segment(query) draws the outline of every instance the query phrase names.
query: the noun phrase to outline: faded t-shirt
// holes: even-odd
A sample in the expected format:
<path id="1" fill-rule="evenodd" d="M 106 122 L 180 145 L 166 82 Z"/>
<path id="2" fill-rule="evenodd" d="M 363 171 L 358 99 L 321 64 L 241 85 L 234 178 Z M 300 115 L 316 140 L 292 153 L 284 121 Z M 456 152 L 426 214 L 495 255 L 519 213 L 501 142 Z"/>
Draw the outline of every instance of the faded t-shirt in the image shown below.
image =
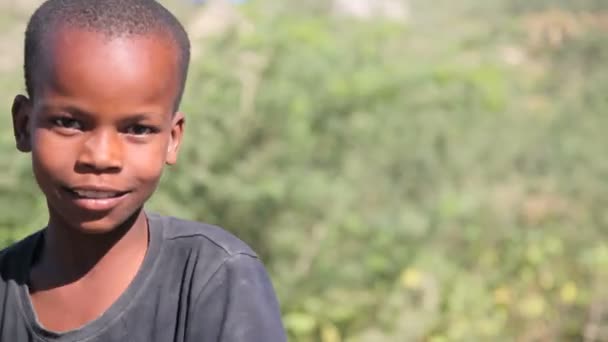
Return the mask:
<path id="1" fill-rule="evenodd" d="M 0 342 L 51 341 L 55 342 L 96 341 L 112 342 L 116 341 L 141 342 L 214 342 L 218 341 L 277 342 L 286 341 L 275 294 L 265 269 L 256 255 L 247 245 L 220 228 L 148 213 L 150 237 L 148 250 L 140 269 L 127 289 L 110 308 L 97 319 L 76 330 L 58 333 L 47 330 L 38 321 L 28 293 L 27 278 L 32 260 L 43 238 L 43 233 L 39 232 L 0 252 Z"/>

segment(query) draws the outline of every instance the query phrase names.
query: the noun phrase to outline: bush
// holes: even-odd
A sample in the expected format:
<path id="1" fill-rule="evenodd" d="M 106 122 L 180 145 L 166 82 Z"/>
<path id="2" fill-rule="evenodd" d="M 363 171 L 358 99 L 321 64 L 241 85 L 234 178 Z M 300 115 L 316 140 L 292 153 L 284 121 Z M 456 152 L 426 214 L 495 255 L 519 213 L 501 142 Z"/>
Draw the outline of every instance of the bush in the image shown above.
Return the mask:
<path id="1" fill-rule="evenodd" d="M 222 225 L 256 247 L 269 267 L 282 304 L 286 326 L 293 341 L 509 340 L 607 338 L 601 334 L 607 296 L 601 285 L 607 279 L 608 243 L 601 238 L 608 219 L 604 212 L 606 185 L 602 182 L 608 166 L 601 157 L 604 135 L 607 79 L 601 68 L 607 52 L 606 33 L 573 12 L 558 12 L 574 19 L 580 30 L 557 41 L 547 40 L 530 30 L 551 28 L 555 21 L 543 22 L 544 6 L 530 13 L 519 8 L 508 16 L 497 10 L 479 18 L 466 11 L 439 27 L 448 12 L 420 7 L 410 22 L 357 21 L 325 14 L 316 6 L 291 5 L 259 0 L 241 7 L 244 19 L 224 33 L 195 42 L 202 56 L 194 61 L 183 106 L 188 118 L 186 142 L 179 163 L 166 174 L 150 208 L 168 214 Z M 42 225 L 45 208 L 30 179 L 26 155 L 5 163 L 0 186 L 0 201 L 5 201 L 0 242 L 7 243 Z M 8 120 L 4 143 L 5 155 L 13 155 Z M 507 8 L 507 2 L 494 1 L 494 9 Z"/>

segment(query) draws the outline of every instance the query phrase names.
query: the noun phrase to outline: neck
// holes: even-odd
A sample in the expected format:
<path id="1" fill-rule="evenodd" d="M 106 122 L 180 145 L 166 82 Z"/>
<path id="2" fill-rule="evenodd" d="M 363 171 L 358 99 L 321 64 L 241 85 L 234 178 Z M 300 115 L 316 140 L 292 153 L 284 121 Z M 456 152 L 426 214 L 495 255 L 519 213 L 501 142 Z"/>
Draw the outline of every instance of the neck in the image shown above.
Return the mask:
<path id="1" fill-rule="evenodd" d="M 109 232 L 101 234 L 87 234 L 71 227 L 52 216 L 45 232 L 43 246 L 39 257 L 32 270 L 32 284 L 35 290 L 45 290 L 79 282 L 92 281 L 98 281 L 100 277 L 113 277 L 117 269 L 123 269 L 131 262 L 138 262 L 138 265 L 128 265 L 138 268 L 147 249 L 148 239 L 148 226 L 144 211 L 140 210 L 122 224 Z"/>

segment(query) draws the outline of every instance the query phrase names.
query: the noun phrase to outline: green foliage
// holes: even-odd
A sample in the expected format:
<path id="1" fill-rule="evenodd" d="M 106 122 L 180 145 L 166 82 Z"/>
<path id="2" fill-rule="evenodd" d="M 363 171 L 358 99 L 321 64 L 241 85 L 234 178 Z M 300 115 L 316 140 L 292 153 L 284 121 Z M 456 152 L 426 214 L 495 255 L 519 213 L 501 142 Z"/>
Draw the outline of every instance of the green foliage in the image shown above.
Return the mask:
<path id="1" fill-rule="evenodd" d="M 608 165 L 599 152 L 606 141 L 608 74 L 603 70 L 608 50 L 608 37 L 600 11 L 584 17 L 568 10 L 547 13 L 548 8 L 560 8 L 560 2 L 545 1 L 526 8 L 524 1 L 461 2 L 413 3 L 412 19 L 406 22 L 361 21 L 330 15 L 314 0 L 307 5 L 257 0 L 242 7 L 243 19 L 225 32 L 196 40 L 195 50 L 201 55 L 194 61 L 182 110 L 187 113 L 187 135 L 179 164 L 168 171 L 149 208 L 163 213 L 222 225 L 253 245 L 265 260 L 280 298 L 287 328 L 293 341 L 400 341 L 555 340 L 608 339 L 601 334 L 608 293 L 602 287 L 608 277 L 608 243 L 605 239 Z M 6 244 L 44 224 L 45 209 L 31 178 L 28 158 L 13 151 L 9 119 L 5 117 L 5 137 L 0 146 L 5 156 L 0 177 L 0 243 Z M 601 2 L 578 2 L 579 9 L 599 10 Z M 9 94 L 19 88 L 16 76 L 2 86 Z M 548 32 L 562 32 L 556 42 Z"/>

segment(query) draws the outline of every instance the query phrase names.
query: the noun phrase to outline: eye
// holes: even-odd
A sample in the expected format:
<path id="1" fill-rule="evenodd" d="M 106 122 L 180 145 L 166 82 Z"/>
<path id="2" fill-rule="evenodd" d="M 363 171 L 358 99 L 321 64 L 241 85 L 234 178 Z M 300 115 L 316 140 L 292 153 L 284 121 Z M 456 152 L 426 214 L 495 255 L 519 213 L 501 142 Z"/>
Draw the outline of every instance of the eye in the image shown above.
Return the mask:
<path id="1" fill-rule="evenodd" d="M 136 125 L 129 126 L 126 131 L 127 134 L 134 135 L 147 135 L 151 134 L 155 132 L 154 128 L 148 126 L 136 124 Z"/>
<path id="2" fill-rule="evenodd" d="M 56 118 L 52 119 L 52 124 L 58 127 L 68 129 L 78 130 L 82 130 L 82 125 L 78 120 L 68 117 L 59 117 L 61 118 Z"/>

